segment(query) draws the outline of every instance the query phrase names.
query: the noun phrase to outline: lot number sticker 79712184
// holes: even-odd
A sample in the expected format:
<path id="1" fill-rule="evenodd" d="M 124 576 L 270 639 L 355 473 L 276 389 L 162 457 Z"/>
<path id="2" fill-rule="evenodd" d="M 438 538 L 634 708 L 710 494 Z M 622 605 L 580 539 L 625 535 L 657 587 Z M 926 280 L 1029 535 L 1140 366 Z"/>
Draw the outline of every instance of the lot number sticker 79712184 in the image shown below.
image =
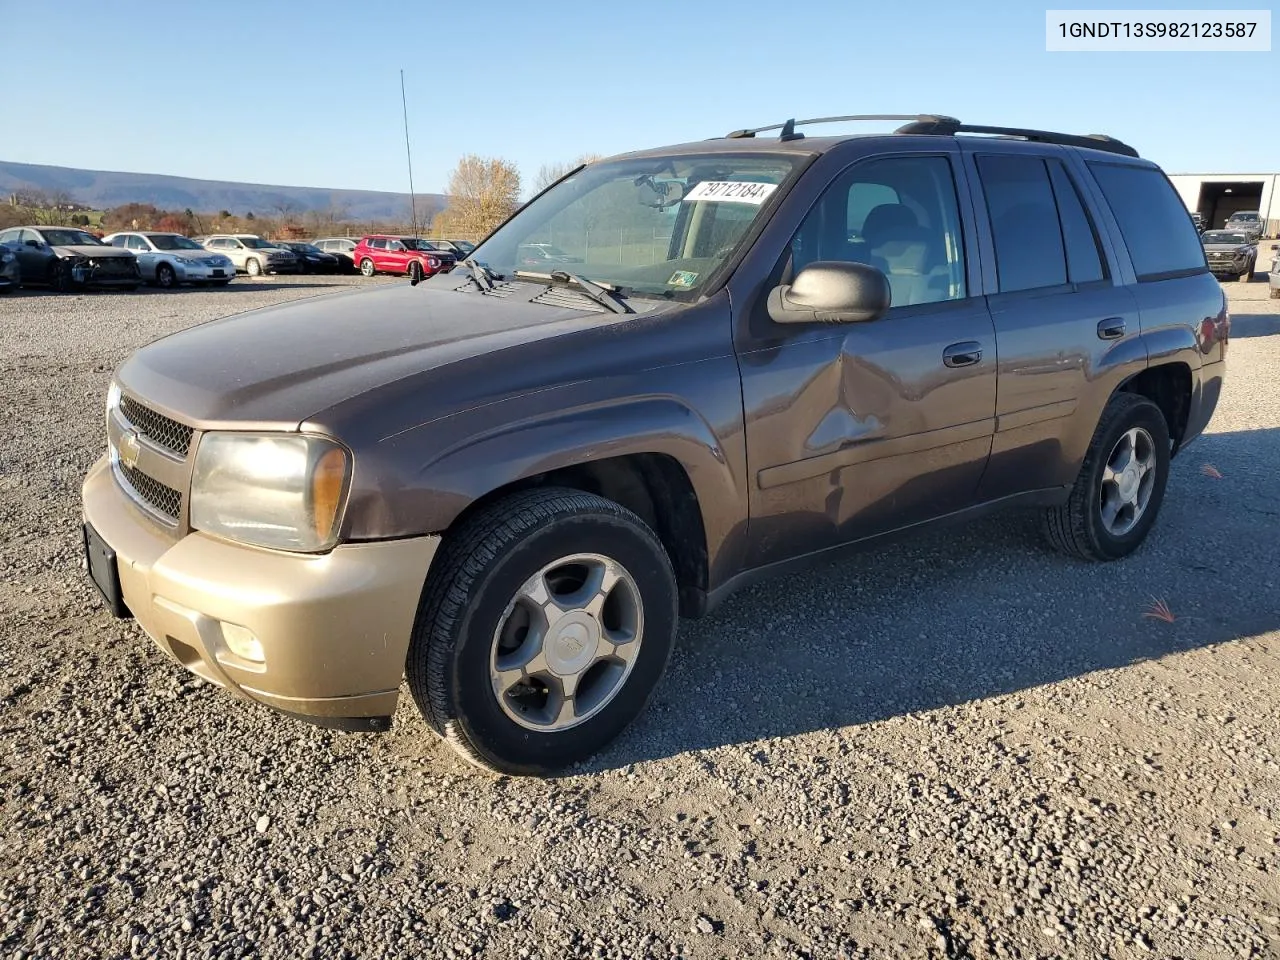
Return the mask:
<path id="1" fill-rule="evenodd" d="M 701 181 L 683 197 L 683 202 L 706 201 L 737 202 L 761 206 L 776 188 L 777 184 L 762 182 L 740 181 L 733 182 L 719 181 Z"/>

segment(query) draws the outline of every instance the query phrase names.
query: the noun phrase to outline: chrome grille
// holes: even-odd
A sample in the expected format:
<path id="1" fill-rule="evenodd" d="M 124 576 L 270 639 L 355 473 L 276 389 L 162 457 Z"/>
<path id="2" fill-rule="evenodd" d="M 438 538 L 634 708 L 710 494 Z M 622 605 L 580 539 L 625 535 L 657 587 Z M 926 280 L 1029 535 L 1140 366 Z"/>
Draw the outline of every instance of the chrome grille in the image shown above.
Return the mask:
<path id="1" fill-rule="evenodd" d="M 137 262 L 131 257 L 103 257 L 90 259 L 90 264 L 93 269 L 95 278 L 132 278 L 138 274 Z"/>
<path id="2" fill-rule="evenodd" d="M 187 456 L 193 432 L 192 428 L 179 423 L 152 410 L 128 396 L 121 396 L 119 408 L 122 415 L 143 435 L 154 443 L 166 448 L 183 457 Z"/>
<path id="3" fill-rule="evenodd" d="M 181 501 L 181 496 L 179 492 L 134 468 L 117 462 L 116 466 L 123 480 L 137 497 L 159 513 L 175 521 L 179 518 Z"/>

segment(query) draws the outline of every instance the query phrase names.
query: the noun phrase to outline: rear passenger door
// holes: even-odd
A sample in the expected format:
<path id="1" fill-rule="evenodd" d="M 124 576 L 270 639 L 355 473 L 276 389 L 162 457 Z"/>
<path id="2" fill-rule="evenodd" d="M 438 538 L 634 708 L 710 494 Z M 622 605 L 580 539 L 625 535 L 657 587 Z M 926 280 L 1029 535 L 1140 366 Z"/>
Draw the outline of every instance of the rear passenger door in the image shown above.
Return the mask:
<path id="1" fill-rule="evenodd" d="M 966 142 L 963 147 L 979 219 L 986 289 L 997 340 L 998 386 L 992 455 L 979 492 L 982 501 L 1071 483 L 1078 469 L 1076 430 L 1092 431 L 1097 418 L 1081 408 L 1098 380 L 1117 380 L 1117 368 L 1136 372 L 1145 366 L 1136 299 L 1119 280 L 1101 231 L 1089 212 L 1066 153 L 1057 148 L 992 145 Z"/>

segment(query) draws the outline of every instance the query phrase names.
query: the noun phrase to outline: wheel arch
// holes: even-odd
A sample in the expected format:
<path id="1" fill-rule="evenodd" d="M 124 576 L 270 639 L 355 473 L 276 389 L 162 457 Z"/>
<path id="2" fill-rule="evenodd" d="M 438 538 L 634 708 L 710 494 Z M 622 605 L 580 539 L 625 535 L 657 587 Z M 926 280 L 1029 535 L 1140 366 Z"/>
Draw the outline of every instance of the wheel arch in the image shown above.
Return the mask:
<path id="1" fill-rule="evenodd" d="M 702 507 L 687 470 L 674 456 L 665 453 L 637 452 L 574 463 L 518 478 L 489 491 L 472 502 L 456 517 L 451 527 L 478 511 L 518 491 L 546 487 L 568 488 L 600 496 L 631 510 L 656 533 L 666 550 L 676 574 L 682 615 L 691 616 L 700 612 L 701 597 L 706 594 L 708 573 L 707 542 Z"/>
<path id="2" fill-rule="evenodd" d="M 675 397 L 648 397 L 504 423 L 500 428 L 446 442 L 434 431 L 415 437 L 418 431 L 389 440 L 370 473 L 383 476 L 382 487 L 356 490 L 348 509 L 348 529 L 357 539 L 432 533 L 448 535 L 461 519 L 515 491 L 541 486 L 560 486 L 597 494 L 631 509 L 655 530 L 671 558 L 679 583 L 682 613 L 692 617 L 704 612 L 706 593 L 733 571 L 745 540 L 747 510 L 728 458 L 710 424 Z M 397 476 L 390 489 L 385 478 L 390 472 Z M 426 458 L 421 452 L 436 447 Z"/>
<path id="3" fill-rule="evenodd" d="M 1125 379 L 1116 389 L 1115 393 L 1131 393 L 1146 397 L 1160 408 L 1169 428 L 1175 455 L 1180 447 L 1187 427 L 1194 394 L 1194 377 L 1190 365 L 1184 361 L 1172 360 L 1150 366 L 1144 370 Z"/>

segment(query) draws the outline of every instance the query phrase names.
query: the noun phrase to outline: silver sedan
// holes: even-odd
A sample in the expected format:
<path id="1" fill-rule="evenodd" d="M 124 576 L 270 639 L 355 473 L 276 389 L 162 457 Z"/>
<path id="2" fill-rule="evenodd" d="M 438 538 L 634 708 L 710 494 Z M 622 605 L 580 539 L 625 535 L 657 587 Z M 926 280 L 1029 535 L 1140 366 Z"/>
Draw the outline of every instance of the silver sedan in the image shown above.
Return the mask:
<path id="1" fill-rule="evenodd" d="M 229 258 L 221 254 L 209 251 L 194 241 L 180 234 L 148 231 L 130 231 L 111 234 L 103 242 L 130 250 L 135 254 L 143 279 L 162 288 L 170 288 L 182 283 L 210 283 L 225 286 L 236 274 L 235 266 Z"/>

